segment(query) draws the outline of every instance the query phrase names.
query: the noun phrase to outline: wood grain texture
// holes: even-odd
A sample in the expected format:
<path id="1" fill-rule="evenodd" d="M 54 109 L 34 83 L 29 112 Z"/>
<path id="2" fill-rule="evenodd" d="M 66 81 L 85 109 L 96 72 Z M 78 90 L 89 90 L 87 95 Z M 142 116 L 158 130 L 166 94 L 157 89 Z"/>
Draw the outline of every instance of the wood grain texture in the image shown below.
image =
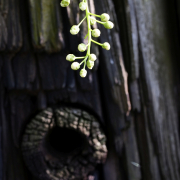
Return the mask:
<path id="1" fill-rule="evenodd" d="M 0 51 L 8 50 L 9 51 L 15 51 L 19 50 L 22 46 L 22 30 L 20 22 L 20 7 L 19 0 L 1 0 L 0 3 L 1 3 L 0 10 L 0 22 L 1 26 L 0 35 Z"/>
<path id="2" fill-rule="evenodd" d="M 162 179 L 179 179 L 179 174 L 178 170 L 179 166 L 179 152 L 176 150 L 179 149 L 178 122 L 178 117 L 175 99 L 174 100 L 173 93 L 173 83 L 171 53 L 169 46 L 167 26 L 165 18 L 166 13 L 163 8 L 161 11 L 157 11 L 154 15 L 155 8 L 159 8 L 163 6 L 162 5 L 162 1 L 153 1 L 144 3 L 140 1 L 135 0 L 135 4 L 138 22 L 140 47 L 142 51 L 142 56 L 141 63 L 143 70 L 145 81 L 143 85 L 148 89 L 142 93 L 145 95 L 144 102 L 146 105 L 147 116 L 148 121 L 149 131 L 151 131 L 151 138 L 154 143 L 154 147 L 161 172 Z M 153 177 L 156 174 L 152 174 L 152 179 L 158 179 L 158 177 Z M 151 33 L 151 29 L 153 29 L 153 33 Z"/>
<path id="3" fill-rule="evenodd" d="M 175 35 L 176 31 L 175 24 L 173 24 L 171 28 L 167 28 L 176 21 L 169 19 L 175 17 L 175 13 L 172 13 L 170 17 L 168 17 L 168 11 L 173 12 L 173 5 L 163 1 L 145 1 L 135 0 L 133 1 L 121 1 L 122 11 L 117 11 L 122 16 L 121 21 L 124 17 L 124 22 L 119 22 L 120 26 L 123 29 L 122 25 L 126 25 L 126 28 L 132 33 L 129 34 L 123 30 L 121 31 L 121 37 L 125 39 L 123 50 L 125 50 L 125 58 L 127 65 L 128 73 L 133 75 L 133 71 L 129 63 L 134 63 L 134 56 L 129 57 L 127 53 L 131 52 L 132 46 L 127 47 L 127 43 L 132 42 L 135 32 L 133 27 L 135 23 L 138 31 L 138 35 L 135 39 L 138 45 L 139 61 L 139 76 L 135 77 L 138 79 L 129 78 L 129 82 L 131 89 L 131 93 L 133 109 L 138 111 L 135 122 L 140 159 L 142 164 L 142 175 L 143 179 L 179 179 L 179 151 L 178 118 L 177 103 L 174 97 L 174 79 L 176 79 L 174 70 L 174 55 L 177 43 Z M 133 13 L 136 18 L 128 18 Z M 141 107 L 137 103 L 140 99 Z M 170 45 L 173 40 L 174 45 Z M 116 4 L 120 4 L 120 2 L 116 2 Z"/>
<path id="4" fill-rule="evenodd" d="M 32 42 L 35 48 L 38 49 L 44 50 L 48 52 L 56 52 L 61 51 L 64 45 L 64 41 L 62 32 L 63 28 L 61 12 L 60 7 L 58 1 L 53 0 L 45 0 L 47 1 L 41 0 L 29 0 L 30 19 L 31 25 L 31 30 Z"/>
<path id="5" fill-rule="evenodd" d="M 87 179 L 87 175 L 95 168 L 97 164 L 100 164 L 105 162 L 107 156 L 106 137 L 100 126 L 99 122 L 93 115 L 80 109 L 63 107 L 54 109 L 49 108 L 42 111 L 35 117 L 30 121 L 26 127 L 23 137 L 22 148 L 24 159 L 31 172 L 39 179 L 55 180 L 60 179 L 67 179 L 71 180 L 76 179 Z M 56 131 L 55 128 L 60 128 L 60 130 L 64 132 L 60 134 L 65 137 L 57 137 L 63 141 L 62 147 L 63 146 L 67 147 L 67 143 L 65 138 L 68 138 L 71 144 L 68 145 L 71 151 L 69 152 L 59 151 L 58 155 L 54 153 L 58 150 L 53 148 L 51 143 L 52 139 L 50 137 L 52 133 Z M 75 150 L 71 145 L 75 137 L 69 137 L 68 133 L 73 133 L 74 136 L 78 136 L 77 145 L 82 138 L 83 143 L 82 145 L 78 145 Z"/>
<path id="6" fill-rule="evenodd" d="M 155 0 L 109 0 L 89 1 L 91 11 L 100 14 L 106 12 L 110 14 L 112 20 L 116 25 L 113 30 L 107 30 L 98 25 L 102 32 L 99 42 L 110 42 L 112 48 L 108 52 L 96 46 L 92 46 L 92 52 L 98 55 L 95 71 L 89 71 L 86 79 L 79 78 L 79 72 L 70 70 L 70 63 L 65 60 L 66 54 L 71 53 L 78 55 L 77 47 L 80 42 L 88 43 L 84 38 L 86 31 L 86 26 L 84 22 L 81 28 L 81 33 L 77 36 L 70 35 L 69 30 L 73 24 L 77 24 L 83 17 L 83 13 L 78 10 L 78 0 L 73 0 L 68 8 L 60 8 L 58 1 L 42 0 L 31 0 L 27 1 L 19 0 L 0 0 L 0 90 L 0 180 L 39 180 L 33 177 L 23 162 L 20 147 L 23 131 L 28 122 L 38 111 L 46 108 L 70 104 L 80 108 L 84 108 L 96 114 L 104 126 L 107 133 L 109 154 L 105 165 L 97 168 L 88 179 L 105 180 L 176 180 L 180 179 L 179 168 L 180 155 L 179 150 L 179 94 L 180 90 L 179 85 L 179 49 L 180 45 L 179 28 L 179 2 L 175 0 L 171 1 Z M 139 163 L 140 167 L 134 166 L 131 162 Z M 39 166 L 38 161 L 35 166 Z"/>

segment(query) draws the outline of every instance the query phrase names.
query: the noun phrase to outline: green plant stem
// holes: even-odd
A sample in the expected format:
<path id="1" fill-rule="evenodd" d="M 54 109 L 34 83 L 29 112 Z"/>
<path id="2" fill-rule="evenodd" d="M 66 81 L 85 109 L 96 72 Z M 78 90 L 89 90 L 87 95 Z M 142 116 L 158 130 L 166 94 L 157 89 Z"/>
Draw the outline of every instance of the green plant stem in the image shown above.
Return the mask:
<path id="1" fill-rule="evenodd" d="M 83 69 L 85 69 L 86 65 L 86 60 L 84 61 L 84 65 Z"/>
<path id="2" fill-rule="evenodd" d="M 90 15 L 95 16 L 100 18 L 102 16 L 94 14 L 93 13 L 89 13 Z"/>
<path id="3" fill-rule="evenodd" d="M 88 47 L 86 56 L 84 60 L 84 61 L 81 62 L 80 65 L 84 62 L 84 66 L 83 69 L 85 69 L 86 65 L 86 61 L 90 54 L 91 44 L 91 29 L 90 18 L 89 13 L 90 15 L 88 4 L 87 2 L 86 15 L 87 19 L 88 31 L 88 35 L 87 33 L 88 37 L 88 46 L 87 44 Z"/>
<path id="4" fill-rule="evenodd" d="M 87 55 L 84 60 L 79 64 L 81 65 L 84 61 L 85 63 L 88 57 Z"/>
<path id="5" fill-rule="evenodd" d="M 87 34 L 84 39 L 86 39 L 88 35 L 89 34 Z"/>
<path id="6" fill-rule="evenodd" d="M 88 41 L 89 47 L 88 45 L 87 55 L 90 55 L 91 41 L 91 30 L 90 19 L 89 12 L 90 14 L 88 4 L 87 2 L 86 15 L 87 19 L 88 31 Z"/>
<path id="7" fill-rule="evenodd" d="M 85 16 L 82 21 L 77 25 L 80 26 L 86 18 Z"/>
<path id="8" fill-rule="evenodd" d="M 88 47 L 90 43 L 89 43 L 85 46 Z"/>
<path id="9" fill-rule="evenodd" d="M 96 21 L 97 22 L 101 24 L 104 24 L 106 22 L 102 22 L 95 19 Z"/>
<path id="10" fill-rule="evenodd" d="M 104 44 L 98 43 L 98 42 L 93 40 L 92 38 L 91 40 L 92 42 L 97 44 L 101 46 Z"/>
<path id="11" fill-rule="evenodd" d="M 86 57 L 84 57 L 77 57 L 74 59 L 82 59 Z"/>

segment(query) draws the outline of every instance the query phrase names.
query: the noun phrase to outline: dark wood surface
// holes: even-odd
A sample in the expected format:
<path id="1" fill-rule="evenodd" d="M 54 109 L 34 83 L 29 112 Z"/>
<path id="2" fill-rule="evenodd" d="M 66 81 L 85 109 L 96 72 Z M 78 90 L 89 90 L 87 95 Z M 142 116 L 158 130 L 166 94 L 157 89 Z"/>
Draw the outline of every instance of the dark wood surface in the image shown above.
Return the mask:
<path id="1" fill-rule="evenodd" d="M 78 55 L 77 46 L 80 42 L 85 42 L 84 37 L 86 33 L 86 23 L 82 24 L 81 33 L 77 36 L 70 35 L 69 30 L 72 25 L 78 23 L 83 17 L 83 13 L 78 10 L 78 0 L 72 0 L 70 7 L 61 9 L 57 0 L 31 0 L 27 1 L 19 0 L 0 0 L 0 110 L 0 180 L 35 180 L 25 165 L 22 157 L 21 146 L 22 137 L 27 122 L 41 110 L 50 107 L 73 104 L 78 107 L 84 108 L 97 114 L 101 120 L 108 139 L 107 143 L 109 152 L 107 162 L 95 171 L 95 180 L 179 180 L 180 159 L 179 146 L 179 89 L 179 64 L 179 47 L 180 43 L 179 32 L 180 9 L 178 0 L 169 1 L 165 0 L 107 0 L 89 1 L 91 12 L 100 14 L 105 12 L 109 13 L 116 27 L 112 30 L 107 30 L 98 25 L 102 33 L 99 39 L 102 43 L 108 41 L 111 45 L 111 51 L 106 51 L 94 45 L 91 50 L 99 56 L 94 70 L 88 71 L 88 75 L 85 79 L 79 78 L 79 72 L 75 72 L 70 69 L 70 63 L 65 60 L 66 54 L 71 53 Z M 136 167 L 131 163 L 138 163 L 141 167 Z"/>

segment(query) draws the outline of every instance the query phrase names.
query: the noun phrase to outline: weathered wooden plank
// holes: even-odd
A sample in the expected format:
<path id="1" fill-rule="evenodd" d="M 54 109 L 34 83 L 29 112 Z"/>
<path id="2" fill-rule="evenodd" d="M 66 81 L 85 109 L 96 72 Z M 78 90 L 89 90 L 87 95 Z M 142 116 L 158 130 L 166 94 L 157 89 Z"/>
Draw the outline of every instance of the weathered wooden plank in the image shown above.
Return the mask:
<path id="1" fill-rule="evenodd" d="M 19 1 L 20 7 L 19 5 L 20 11 L 20 17 L 21 17 L 20 19 L 22 31 L 22 39 L 23 43 L 22 47 L 20 51 L 25 52 L 27 52 L 32 51 L 32 47 L 31 32 L 31 27 L 29 13 L 29 5 L 28 1 L 20 0 Z"/>
<path id="2" fill-rule="evenodd" d="M 64 47 L 63 30 L 63 25 L 62 21 L 61 10 L 59 4 L 59 2 L 54 0 L 45 0 L 47 1 L 39 0 L 29 0 L 30 19 L 31 25 L 31 29 L 32 43 L 35 49 L 46 50 L 44 51 L 51 52 L 59 52 Z"/>
<path id="3" fill-rule="evenodd" d="M 131 97 L 132 109 L 136 110 L 140 112 L 141 108 L 140 96 L 138 83 L 137 79 L 139 78 L 139 55 L 138 42 L 139 44 L 138 35 L 138 29 L 134 4 L 134 0 L 125 0 L 123 1 L 114 1 L 115 5 L 116 12 L 118 17 L 118 23 L 120 27 L 120 35 L 123 53 L 125 65 L 128 73 L 129 90 L 130 90 Z"/>
<path id="4" fill-rule="evenodd" d="M 102 114 L 101 99 L 101 95 L 99 89 L 99 82 L 95 73 L 92 74 L 93 77 L 93 81 L 91 82 L 92 84 L 91 83 L 90 88 L 88 91 L 87 89 L 85 90 L 78 87 L 77 90 L 78 95 L 77 102 L 77 103 L 82 104 L 88 108 L 96 113 L 101 119 L 99 119 L 103 121 Z M 91 88 L 92 86 L 92 90 Z"/>
<path id="5" fill-rule="evenodd" d="M 42 55 L 38 55 L 39 73 L 40 72 L 41 85 L 44 90 L 51 90 L 55 88 L 53 75 L 53 71 L 51 63 L 51 59 L 49 58 L 47 54 L 46 55 L 44 54 Z"/>
<path id="6" fill-rule="evenodd" d="M 108 180 L 110 179 L 115 180 L 119 179 L 117 180 L 123 180 L 122 176 L 121 175 L 119 167 L 120 167 L 118 157 L 117 159 L 117 155 L 115 151 L 109 147 L 108 155 L 105 165 L 103 167 L 103 176 L 104 180 Z"/>
<path id="7" fill-rule="evenodd" d="M 0 51 L 6 50 L 11 51 L 15 51 L 19 50 L 22 46 L 22 31 L 20 23 L 20 14 L 19 9 L 20 3 L 19 5 L 19 0 L 1 0 L 0 13 L 1 11 L 0 20 L 1 27 L 0 34 Z"/>
<path id="8" fill-rule="evenodd" d="M 1 85 L 2 87 L 2 81 L 3 83 L 2 79 L 2 75 L 3 65 L 3 58 L 1 54 L 0 57 L 0 77 Z"/>
<path id="9" fill-rule="evenodd" d="M 100 61 L 101 59 L 100 68 L 100 83 L 101 85 L 100 92 L 102 92 L 102 101 L 105 117 L 106 126 L 108 127 L 109 141 L 112 141 L 109 148 L 110 154 L 109 165 L 105 166 L 104 178 L 115 180 L 116 179 L 124 179 L 121 170 L 122 170 L 121 166 L 120 157 L 122 153 L 122 140 L 118 140 L 122 138 L 121 130 L 126 127 L 126 114 L 128 114 L 130 110 L 131 106 L 129 98 L 128 86 L 127 77 L 127 72 L 126 72 L 123 60 L 121 44 L 120 45 L 119 29 L 117 23 L 117 18 L 114 10 L 114 6 L 112 1 L 108 0 L 106 1 L 95 2 L 97 14 L 107 13 L 110 15 L 111 19 L 116 25 L 114 29 L 110 30 L 107 30 L 101 25 L 97 27 L 101 30 L 101 35 L 100 39 L 101 43 L 108 42 L 111 44 L 111 51 L 106 51 L 101 49 L 100 54 Z"/>
<path id="10" fill-rule="evenodd" d="M 131 125 L 129 128 L 122 132 L 123 136 L 124 150 L 122 155 L 124 159 L 124 161 L 123 165 L 126 170 L 125 177 L 126 175 L 127 179 L 134 180 L 141 180 L 142 178 L 141 173 L 141 168 L 139 154 L 137 143 L 135 128 L 134 124 L 135 118 L 134 120 L 132 116 L 131 119 Z M 134 163 L 139 164 L 139 166 L 137 165 L 136 167 Z"/>
<path id="11" fill-rule="evenodd" d="M 56 54 L 52 54 L 54 55 L 49 56 L 51 62 L 53 78 L 54 78 L 54 85 L 56 89 L 61 89 L 67 86 L 68 73 L 67 70 L 70 66 L 70 64 L 67 60 L 66 62 L 66 55 L 62 54 L 64 55 Z"/>
<path id="12" fill-rule="evenodd" d="M 58 104 L 65 102 L 68 102 L 68 91 L 67 93 L 66 89 L 62 89 L 60 90 L 50 91 L 46 92 L 47 96 L 47 103 L 51 105 L 55 104 L 59 105 Z"/>
<path id="13" fill-rule="evenodd" d="M 40 91 L 37 96 L 37 104 L 38 110 L 42 110 L 46 108 L 47 108 L 47 98 L 45 93 L 41 91 Z"/>
<path id="14" fill-rule="evenodd" d="M 137 79 L 139 76 L 139 59 L 138 40 L 138 32 L 134 4 L 133 0 L 124 0 L 122 1 L 114 1 L 115 3 L 115 7 L 118 18 L 118 23 L 120 27 L 120 33 L 121 41 L 125 63 L 128 73 L 129 77 L 129 81 L 133 81 Z"/>
<path id="15" fill-rule="evenodd" d="M 14 75 L 12 68 L 12 59 L 14 55 L 13 54 L 10 54 L 6 55 L 2 55 L 1 57 L 1 61 L 3 61 L 2 74 L 3 78 L 2 76 L 3 80 L 4 86 L 5 87 L 10 90 L 10 89 L 14 89 L 15 86 Z"/>
<path id="16" fill-rule="evenodd" d="M 5 109 L 4 100 L 5 94 L 3 88 L 1 88 L 1 99 L 0 97 L 1 103 L 0 102 L 1 110 L 1 122 L 3 129 L 2 134 L 3 142 L 2 140 L 3 151 L 3 180 L 8 179 L 14 179 L 14 175 L 13 166 L 12 162 L 13 160 L 11 156 L 12 155 L 11 150 L 11 146 L 12 144 L 7 142 L 11 142 L 11 137 L 9 129 L 10 129 L 10 125 L 8 121 L 7 120 Z M 5 168 L 6 170 L 5 172 L 4 170 Z M 8 172 L 10 173 L 7 173 Z"/>
<path id="17" fill-rule="evenodd" d="M 171 54 L 171 49 L 169 43 L 169 33 L 167 28 L 169 24 L 167 23 L 166 18 L 166 14 L 165 10 L 167 5 L 162 0 L 154 1 L 155 0 L 145 2 L 140 0 L 134 0 L 135 6 L 139 32 L 140 49 L 142 58 L 140 60 L 142 72 L 141 78 L 143 98 L 143 102 L 145 111 L 148 121 L 149 126 L 147 130 L 149 129 L 153 144 L 156 153 L 155 155 L 158 161 L 161 173 L 162 180 L 170 179 L 171 180 L 179 179 L 179 161 L 180 155 L 178 149 L 179 149 L 178 122 L 177 109 L 174 97 L 173 96 L 173 90 L 172 61 L 173 57 Z M 153 167 L 157 166 L 155 162 L 151 162 L 149 169 L 153 172 L 152 166 Z M 149 151 L 151 151 L 151 145 L 149 144 L 148 147 Z M 146 143 L 150 143 L 148 139 Z M 150 179 L 154 179 L 152 176 Z"/>
<path id="18" fill-rule="evenodd" d="M 42 86 L 44 90 L 49 90 L 60 89 L 64 87 L 66 87 L 67 75 L 67 69 L 70 65 L 66 60 L 65 56 L 64 55 L 56 54 L 52 55 L 46 54 L 38 54 L 37 59 L 38 57 L 38 62 L 40 75 L 39 75 L 41 80 Z"/>
<path id="19" fill-rule="evenodd" d="M 157 155 L 155 151 L 152 146 L 152 140 L 150 136 L 147 119 L 147 117 L 144 117 L 143 114 L 137 114 L 136 116 L 135 123 L 137 139 L 139 152 L 140 160 L 141 160 L 140 163 L 142 175 L 142 177 L 148 180 L 160 180 L 161 178 Z"/>
<path id="20" fill-rule="evenodd" d="M 38 108 L 39 102 L 38 96 L 32 95 L 26 93 L 16 94 L 16 92 L 9 94 L 10 112 L 11 112 L 9 117 L 11 125 L 11 130 L 13 141 L 13 143 L 17 148 L 21 146 L 21 138 L 23 129 L 26 124 L 31 116 L 38 110 L 40 110 L 40 108 Z"/>
<path id="21" fill-rule="evenodd" d="M 101 78 L 101 91 L 103 91 L 103 102 L 105 110 L 107 114 L 106 115 L 108 126 L 112 127 L 111 131 L 114 135 L 114 141 L 119 136 L 121 131 L 126 125 L 125 119 L 125 115 L 129 112 L 131 106 L 130 104 L 127 83 L 127 74 L 124 66 L 121 46 L 119 40 L 119 31 L 117 26 L 111 31 L 107 30 L 101 25 L 100 28 L 102 33 L 100 39 L 102 43 L 106 42 L 110 42 L 111 46 L 111 51 L 107 51 L 103 50 L 101 52 L 100 59 L 102 59 L 100 66 Z M 111 17 L 111 21 L 116 22 L 116 16 L 114 11 L 112 1 L 104 1 L 96 4 L 97 13 L 100 14 L 107 12 Z"/>
<path id="22" fill-rule="evenodd" d="M 0 88 L 1 86 L 0 91 L 0 141 L 2 142 L 3 140 L 3 129 L 2 125 L 3 111 L 4 107 L 3 106 L 3 95 L 2 80 L 0 83 Z M 4 179 L 3 178 L 3 144 L 4 143 L 0 143 L 0 180 Z M 0 80 L 1 78 L 1 72 L 0 74 Z M 0 62 L 1 64 L 1 60 Z"/>
<path id="23" fill-rule="evenodd" d="M 33 85 L 36 77 L 37 75 L 37 69 L 35 60 L 34 56 L 28 53 L 29 54 L 21 54 L 17 55 L 12 59 L 12 63 L 15 81 L 15 88 L 18 89 L 26 89 L 30 90 L 33 89 Z"/>
<path id="24" fill-rule="evenodd" d="M 102 26 L 100 26 L 101 31 L 102 35 L 100 39 L 102 43 L 106 42 L 110 42 L 111 46 L 111 51 L 108 51 L 102 50 L 103 54 L 104 61 L 100 63 L 105 64 L 104 73 L 108 73 L 108 80 L 110 84 L 111 89 L 113 98 L 116 102 L 118 105 L 122 113 L 128 113 L 131 107 L 129 99 L 128 87 L 127 82 L 127 73 L 125 69 L 123 59 L 121 45 L 119 39 L 119 33 L 118 26 L 114 26 L 116 27 L 111 31 L 107 30 Z M 98 14 L 101 14 L 106 11 L 108 13 L 109 13 L 113 22 L 116 23 L 117 19 L 113 8 L 114 8 L 112 1 L 107 1 L 107 2 L 99 4 L 98 2 L 97 6 L 97 10 Z"/>

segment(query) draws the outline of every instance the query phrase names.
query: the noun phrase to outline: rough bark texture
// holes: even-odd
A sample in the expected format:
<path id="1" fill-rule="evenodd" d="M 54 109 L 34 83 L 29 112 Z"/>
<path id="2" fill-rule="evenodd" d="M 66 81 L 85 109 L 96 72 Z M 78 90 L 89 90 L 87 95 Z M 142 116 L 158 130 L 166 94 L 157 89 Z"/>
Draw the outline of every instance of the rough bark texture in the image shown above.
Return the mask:
<path id="1" fill-rule="evenodd" d="M 33 119 L 29 122 L 26 128 L 23 136 L 22 147 L 23 154 L 26 164 L 33 174 L 33 175 L 41 180 L 46 180 L 67 179 L 71 180 L 78 179 L 86 179 L 89 173 L 95 170 L 97 164 L 105 163 L 107 155 L 106 137 L 102 130 L 98 121 L 94 116 L 86 112 L 79 109 L 71 108 L 62 108 L 54 109 L 49 108 L 41 112 Z"/>
<path id="2" fill-rule="evenodd" d="M 106 133 L 107 138 L 108 156 L 106 163 L 96 168 L 88 178 L 98 180 L 180 180 L 179 123 L 179 91 L 179 52 L 180 38 L 179 34 L 180 10 L 180 4 L 178 0 L 169 1 L 165 0 L 89 0 L 91 12 L 100 14 L 105 12 L 109 13 L 116 27 L 112 30 L 107 30 L 98 25 L 102 32 L 99 41 L 104 42 L 109 41 L 112 47 L 110 51 L 106 51 L 94 45 L 91 50 L 99 56 L 95 69 L 88 72 L 87 78 L 83 79 L 79 77 L 79 73 L 70 70 L 70 63 L 65 60 L 66 54 L 71 53 L 78 55 L 77 46 L 80 42 L 85 42 L 84 37 L 86 33 L 86 23 L 83 23 L 79 36 L 72 36 L 69 32 L 71 25 L 76 24 L 82 19 L 84 13 L 79 11 L 78 6 L 79 0 L 71 0 L 71 5 L 67 9 L 59 7 L 59 1 L 51 0 L 0 0 L 0 121 L 0 180 L 37 180 L 28 169 L 24 162 L 21 149 L 22 138 L 27 123 L 40 111 L 48 107 L 73 106 L 97 115 Z"/>

